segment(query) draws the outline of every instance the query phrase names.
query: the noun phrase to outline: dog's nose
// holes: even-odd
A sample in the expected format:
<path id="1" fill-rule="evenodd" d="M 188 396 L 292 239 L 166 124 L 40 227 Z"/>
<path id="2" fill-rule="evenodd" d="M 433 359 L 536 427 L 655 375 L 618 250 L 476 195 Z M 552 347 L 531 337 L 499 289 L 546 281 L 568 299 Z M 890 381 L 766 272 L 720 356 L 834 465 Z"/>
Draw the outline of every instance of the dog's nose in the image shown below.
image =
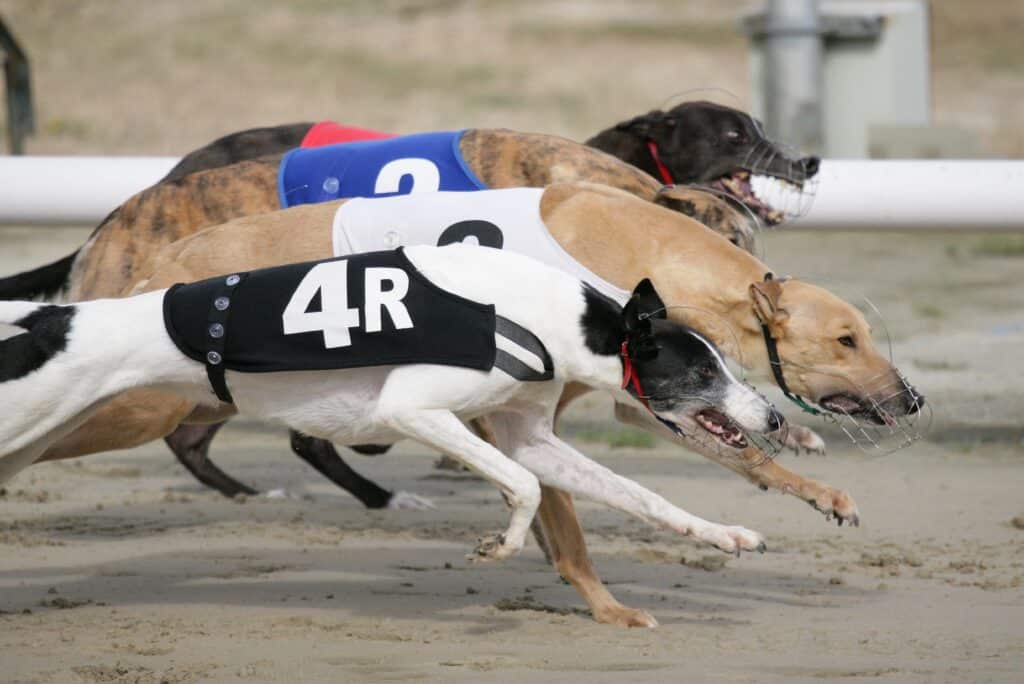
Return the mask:
<path id="1" fill-rule="evenodd" d="M 769 411 L 768 422 L 769 428 L 769 432 L 774 432 L 782 428 L 785 423 L 785 419 L 783 415 L 773 407 Z"/>
<path id="2" fill-rule="evenodd" d="M 805 179 L 809 179 L 814 177 L 818 173 L 820 164 L 820 158 L 816 156 L 810 156 L 802 159 L 801 163 L 803 170 Z"/>
<path id="3" fill-rule="evenodd" d="M 926 401 L 925 396 L 912 387 L 908 387 L 906 392 L 907 410 L 909 414 L 919 413 L 925 405 Z"/>

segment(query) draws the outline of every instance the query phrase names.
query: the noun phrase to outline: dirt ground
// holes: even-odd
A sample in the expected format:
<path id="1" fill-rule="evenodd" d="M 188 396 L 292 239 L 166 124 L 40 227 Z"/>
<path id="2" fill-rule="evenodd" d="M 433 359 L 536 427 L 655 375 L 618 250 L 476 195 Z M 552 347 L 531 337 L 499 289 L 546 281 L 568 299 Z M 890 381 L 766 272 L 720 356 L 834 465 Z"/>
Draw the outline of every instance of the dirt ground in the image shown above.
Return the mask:
<path id="1" fill-rule="evenodd" d="M 506 512 L 495 491 L 476 479 L 433 469 L 435 455 L 409 442 L 375 460 L 352 455 L 353 466 L 386 486 L 429 496 L 438 510 L 368 512 L 289 454 L 284 432 L 238 420 L 216 440 L 213 457 L 227 470 L 264 490 L 283 486 L 294 498 L 228 501 L 198 487 L 161 444 L 29 469 L 4 485 L 0 504 L 0 681 L 24 683 L 520 681 L 618 681 L 805 682 L 847 678 L 892 682 L 1019 682 L 1024 664 L 1024 429 L 1020 388 L 1024 334 L 1024 238 L 1016 236 L 786 232 L 763 237 L 763 257 L 778 271 L 812 279 L 853 300 L 864 294 L 882 310 L 897 363 L 927 397 L 935 415 L 926 439 L 887 457 L 864 455 L 827 426 L 788 411 L 791 418 L 821 430 L 831 445 L 827 457 L 779 455 L 785 466 L 847 490 L 859 503 L 863 526 L 837 528 L 798 500 L 757 490 L 714 464 L 611 424 L 606 402 L 589 398 L 573 407 L 564 429 L 584 452 L 704 518 L 750 526 L 766 535 L 769 553 L 732 558 L 593 505 L 580 505 L 597 568 L 621 601 L 652 611 L 662 626 L 651 632 L 595 625 L 572 588 L 560 582 L 534 545 L 504 565 L 475 566 L 463 559 L 479 536 L 502 527 Z M 30 153 L 178 154 L 238 127 L 328 117 L 400 131 L 480 125 L 547 131 L 579 138 L 691 88 L 719 86 L 745 97 L 746 64 L 732 25 L 740 2 L 321 2 L 86 3 L 10 0 L 0 11 L 34 56 L 40 129 Z M 1020 3 L 938 1 L 935 8 L 934 94 L 936 122 L 961 126 L 977 135 L 987 154 L 1023 155 L 1024 66 L 1017 31 Z M 64 256 L 84 240 L 88 228 L 0 228 L 0 275 Z"/>
<path id="2" fill-rule="evenodd" d="M 763 251 L 778 271 L 818 277 L 840 292 L 865 292 L 886 315 L 897 361 L 935 408 L 929 439 L 887 457 L 867 456 L 813 420 L 790 417 L 823 430 L 831 444 L 827 457 L 781 455 L 787 467 L 845 489 L 859 502 L 862 527 L 837 529 L 794 498 L 764 494 L 711 463 L 614 426 L 605 402 L 588 399 L 573 407 L 564 427 L 586 453 L 705 518 L 747 525 L 767 535 L 769 553 L 734 559 L 598 507 L 583 505 L 584 523 L 599 570 L 619 599 L 655 613 L 662 627 L 650 633 L 594 625 L 572 588 L 561 583 L 534 546 L 504 565 L 476 567 L 463 559 L 478 536 L 501 528 L 505 510 L 494 490 L 478 481 L 432 469 L 433 455 L 408 442 L 395 455 L 353 460 L 358 469 L 388 486 L 429 496 L 439 508 L 428 513 L 366 511 L 289 454 L 284 433 L 241 421 L 215 444 L 215 458 L 229 471 L 265 490 L 283 486 L 298 499 L 231 502 L 199 488 L 159 443 L 125 453 L 33 467 L 10 481 L 0 501 L 0 647 L 7 682 L 388 681 L 520 681 L 524 675 L 544 681 L 617 681 L 629 676 L 738 682 L 796 682 L 853 677 L 898 682 L 1018 682 L 1024 661 L 1024 509 L 1018 488 L 1024 477 L 1019 389 L 1024 305 L 1016 296 L 1024 271 L 1020 243 L 1003 236 L 780 233 L 763 238 Z M 5 230 L 0 268 L 7 272 L 71 250 L 84 230 Z"/>
<path id="3" fill-rule="evenodd" d="M 802 682 L 852 678 L 897 682 L 1018 682 L 1024 662 L 1024 558 L 1019 485 L 1024 474 L 1019 447 L 1001 443 L 970 450 L 947 444 L 923 444 L 888 459 L 870 459 L 842 447 L 823 457 L 783 458 L 790 467 L 848 489 L 858 500 L 865 521 L 860 528 L 836 528 L 798 500 L 762 493 L 712 464 L 669 449 L 617 449 L 584 442 L 588 454 L 708 518 L 746 524 L 766 534 L 770 552 L 735 558 L 679 539 L 604 509 L 583 505 L 583 520 L 597 565 L 618 599 L 654 613 L 662 625 L 656 630 L 626 630 L 595 624 L 572 589 L 559 581 L 534 545 L 504 565 L 478 567 L 463 559 L 476 537 L 501 528 L 506 511 L 493 489 L 477 480 L 432 469 L 432 456 L 407 443 L 397 454 L 355 461 L 359 469 L 384 483 L 433 498 L 436 512 L 367 512 L 288 455 L 284 433 L 249 426 L 232 431 L 216 445 L 220 464 L 263 487 L 284 485 L 301 499 L 231 502 L 197 487 L 160 445 L 71 463 L 36 466 L 12 481 L 0 503 L 0 651 L 7 682 L 464 681 L 620 681 L 641 676 L 653 681 Z"/>

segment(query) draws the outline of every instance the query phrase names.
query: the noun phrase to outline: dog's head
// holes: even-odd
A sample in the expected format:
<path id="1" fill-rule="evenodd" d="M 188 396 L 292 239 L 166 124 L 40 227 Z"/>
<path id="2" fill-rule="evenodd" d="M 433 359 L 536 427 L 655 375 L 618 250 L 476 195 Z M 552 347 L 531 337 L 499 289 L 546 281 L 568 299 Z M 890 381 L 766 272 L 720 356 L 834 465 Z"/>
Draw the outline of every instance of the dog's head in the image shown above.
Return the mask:
<path id="1" fill-rule="evenodd" d="M 763 339 L 764 325 L 776 344 L 783 377 L 790 390 L 809 399 L 828 411 L 867 419 L 877 424 L 891 424 L 895 418 L 916 414 L 923 408 L 925 400 L 878 349 L 873 341 L 871 327 L 858 309 L 822 288 L 801 281 L 771 279 L 750 284 L 748 306 L 752 306 L 754 314 L 745 332 L 753 345 L 766 349 Z M 771 363 L 763 351 L 759 357 L 766 361 L 765 372 L 771 372 Z"/>
<path id="2" fill-rule="evenodd" d="M 742 111 L 705 101 L 683 103 L 667 111 L 656 110 L 619 124 L 618 128 L 654 144 L 661 161 L 669 171 L 675 184 L 706 184 L 731 196 L 744 204 L 770 226 L 785 220 L 787 207 L 772 205 L 779 197 L 759 197 L 754 185 L 763 186 L 752 181 L 759 176 L 771 178 L 799 193 L 817 173 L 820 161 L 818 157 L 795 157 L 766 137 L 761 123 Z"/>
<path id="3" fill-rule="evenodd" d="M 706 338 L 685 325 L 667 320 L 665 306 L 649 280 L 644 278 L 637 286 L 621 314 L 622 330 L 624 334 L 623 361 L 626 389 L 635 398 L 646 401 L 650 410 L 674 430 L 688 433 L 701 429 L 726 446 L 741 449 L 749 446 L 743 432 L 768 433 L 780 429 L 785 421 L 769 402 L 733 376 L 716 347 Z"/>

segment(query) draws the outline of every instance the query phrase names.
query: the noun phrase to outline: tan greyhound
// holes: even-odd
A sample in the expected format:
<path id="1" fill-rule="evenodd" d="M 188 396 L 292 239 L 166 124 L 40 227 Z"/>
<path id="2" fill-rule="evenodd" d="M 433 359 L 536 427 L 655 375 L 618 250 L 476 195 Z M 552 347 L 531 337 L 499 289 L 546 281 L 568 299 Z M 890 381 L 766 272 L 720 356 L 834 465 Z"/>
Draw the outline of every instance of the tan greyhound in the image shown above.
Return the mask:
<path id="1" fill-rule="evenodd" d="M 917 410 L 922 400 L 874 345 L 867 324 L 858 310 L 821 288 L 798 281 L 764 280 L 770 268 L 694 220 L 615 189 L 584 183 L 554 185 L 545 190 L 540 206 L 543 223 L 560 246 L 591 271 L 620 288 L 649 276 L 667 303 L 686 303 L 690 308 L 669 308 L 669 317 L 699 328 L 727 352 L 766 376 L 771 372 L 763 326 L 768 329 L 784 368 L 797 370 L 786 377 L 790 390 L 826 407 L 835 396 L 867 407 L 880 406 L 897 417 Z M 343 201 L 309 206 L 238 219 L 202 232 L 164 248 L 146 268 L 148 278 L 133 290 L 140 292 L 220 274 L 324 257 L 332 255 L 332 221 Z M 131 392 L 120 397 L 45 454 L 44 460 L 131 446 L 164 436 L 185 419 L 198 422 L 222 420 L 233 412 L 229 405 L 220 412 L 193 413 L 193 405 L 153 392 Z M 546 488 L 539 512 L 557 569 L 582 593 L 597 620 L 622 625 L 653 625 L 653 617 L 622 605 L 607 592 L 591 566 L 569 496 Z M 787 471 L 755 448 L 724 449 L 702 439 L 665 435 L 743 475 L 757 485 L 793 494 L 827 515 L 856 523 L 857 507 L 846 493 Z M 639 414 L 619 410 L 620 418 L 630 421 L 646 420 Z M 563 398 L 563 403 L 588 390 L 578 387 Z"/>

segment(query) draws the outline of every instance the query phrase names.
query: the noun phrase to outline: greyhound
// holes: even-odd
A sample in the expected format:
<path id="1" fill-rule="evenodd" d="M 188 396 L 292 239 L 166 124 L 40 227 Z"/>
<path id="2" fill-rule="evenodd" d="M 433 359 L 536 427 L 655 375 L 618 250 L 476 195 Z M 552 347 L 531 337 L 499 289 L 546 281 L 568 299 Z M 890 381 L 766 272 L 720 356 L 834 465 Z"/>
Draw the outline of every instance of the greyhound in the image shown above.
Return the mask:
<path id="1" fill-rule="evenodd" d="M 0 320 L 26 331 L 0 343 L 0 478 L 10 477 L 90 415 L 105 400 L 131 388 L 157 387 L 211 407 L 227 407 L 343 444 L 412 438 L 454 457 L 498 487 L 513 508 L 506 530 L 481 541 L 472 558 L 498 561 L 518 553 L 540 502 L 541 483 L 609 506 L 729 552 L 765 550 L 763 536 L 746 528 L 712 523 L 685 512 L 655 494 L 593 462 L 553 435 L 553 416 L 566 382 L 579 382 L 608 392 L 674 433 L 698 433 L 736 449 L 746 445 L 745 431 L 764 433 L 779 430 L 785 419 L 762 397 L 732 375 L 713 343 L 687 326 L 667 320 L 665 306 L 649 280 L 640 281 L 624 307 L 570 275 L 518 254 L 468 245 L 411 247 L 233 274 L 125 298 L 59 306 L 21 301 L 0 303 Z M 501 451 L 473 434 L 462 422 L 487 415 Z"/>

